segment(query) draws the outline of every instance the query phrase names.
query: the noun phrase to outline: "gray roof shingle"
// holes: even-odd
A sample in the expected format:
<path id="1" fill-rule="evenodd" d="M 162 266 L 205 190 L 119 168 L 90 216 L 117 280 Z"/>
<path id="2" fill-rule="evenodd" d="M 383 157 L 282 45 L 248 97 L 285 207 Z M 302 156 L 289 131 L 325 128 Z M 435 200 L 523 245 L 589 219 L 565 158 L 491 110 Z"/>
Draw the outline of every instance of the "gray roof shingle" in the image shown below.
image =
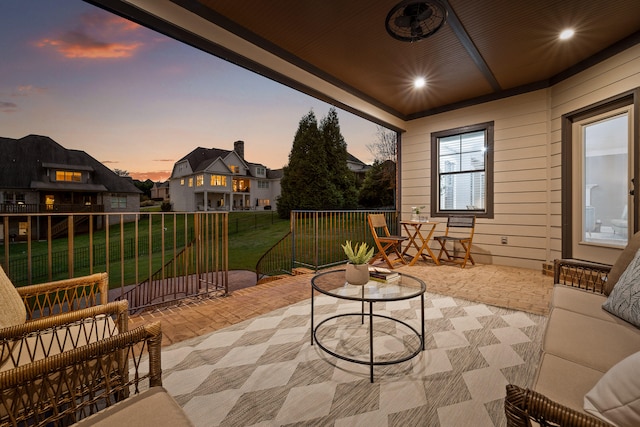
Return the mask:
<path id="1" fill-rule="evenodd" d="M 117 175 L 111 170 L 85 152 L 80 150 L 66 149 L 49 137 L 36 135 L 29 135 L 19 139 L 0 137 L 0 187 L 7 189 L 26 189 L 40 186 L 46 166 L 55 165 L 65 165 L 71 169 L 80 170 L 92 170 L 90 187 L 83 188 L 80 183 L 77 188 L 82 188 L 87 191 L 95 191 L 96 186 L 103 186 L 108 192 L 135 193 L 142 193 L 131 180 Z"/>

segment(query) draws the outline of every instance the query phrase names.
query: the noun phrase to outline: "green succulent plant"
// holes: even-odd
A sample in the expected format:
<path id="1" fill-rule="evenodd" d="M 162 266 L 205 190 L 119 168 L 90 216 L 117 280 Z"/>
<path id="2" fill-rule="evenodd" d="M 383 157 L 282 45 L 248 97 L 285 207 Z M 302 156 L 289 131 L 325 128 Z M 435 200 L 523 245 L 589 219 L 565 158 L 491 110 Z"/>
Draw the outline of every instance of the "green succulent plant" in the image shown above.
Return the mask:
<path id="1" fill-rule="evenodd" d="M 374 254 L 374 247 L 369 248 L 366 242 L 356 243 L 353 247 L 351 241 L 346 241 L 345 245 L 341 245 L 349 261 L 353 264 L 364 264 L 368 263 Z"/>

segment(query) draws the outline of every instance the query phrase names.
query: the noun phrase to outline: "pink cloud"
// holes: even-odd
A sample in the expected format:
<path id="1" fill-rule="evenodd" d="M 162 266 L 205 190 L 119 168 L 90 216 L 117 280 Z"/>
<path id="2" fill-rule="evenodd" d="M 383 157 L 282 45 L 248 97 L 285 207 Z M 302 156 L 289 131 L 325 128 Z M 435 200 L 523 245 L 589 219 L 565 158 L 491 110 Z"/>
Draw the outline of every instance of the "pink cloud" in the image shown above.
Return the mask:
<path id="1" fill-rule="evenodd" d="M 139 25 L 119 17 L 99 11 L 82 15 L 78 28 L 66 31 L 56 36 L 37 41 L 36 46 L 43 48 L 50 48 L 67 58 L 107 59 L 132 57 L 144 44 L 140 39 L 136 39 L 141 28 Z"/>

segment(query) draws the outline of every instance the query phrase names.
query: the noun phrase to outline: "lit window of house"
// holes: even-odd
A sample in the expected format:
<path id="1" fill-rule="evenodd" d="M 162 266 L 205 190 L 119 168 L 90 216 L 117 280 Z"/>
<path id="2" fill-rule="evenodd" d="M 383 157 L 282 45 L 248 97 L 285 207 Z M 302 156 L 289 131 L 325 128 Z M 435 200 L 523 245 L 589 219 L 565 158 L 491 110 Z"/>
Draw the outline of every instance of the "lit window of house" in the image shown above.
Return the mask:
<path id="1" fill-rule="evenodd" d="M 204 175 L 197 175 L 196 178 L 196 186 L 199 187 L 203 186 L 204 184 Z"/>
<path id="2" fill-rule="evenodd" d="M 270 200 L 268 199 L 258 199 L 258 203 L 257 201 L 258 206 L 266 206 L 270 205 Z"/>
<path id="3" fill-rule="evenodd" d="M 211 175 L 210 184 L 212 186 L 225 186 L 227 185 L 226 176 L 220 175 Z"/>
<path id="4" fill-rule="evenodd" d="M 111 208 L 114 209 L 125 209 L 127 206 L 127 197 L 123 195 L 115 195 L 115 194 L 111 196 Z"/>
<path id="5" fill-rule="evenodd" d="M 82 175 L 81 172 L 73 171 L 69 171 L 57 170 L 55 176 L 56 174 L 56 181 L 79 182 L 81 182 Z"/>
<path id="6" fill-rule="evenodd" d="M 45 205 L 47 210 L 53 210 L 55 202 L 55 196 L 53 195 L 45 195 Z"/>
<path id="7" fill-rule="evenodd" d="M 191 187 L 193 187 L 193 178 L 191 178 L 193 177 L 189 178 L 188 182 L 188 186 Z"/>
<path id="8" fill-rule="evenodd" d="M 232 173 L 239 173 L 239 166 L 235 165 L 230 165 L 229 168 L 230 169 Z"/>
<path id="9" fill-rule="evenodd" d="M 236 192 L 248 192 L 250 188 L 249 181 L 250 180 L 240 179 L 234 179 L 233 182 L 233 191 Z"/>
<path id="10" fill-rule="evenodd" d="M 184 178 L 181 178 L 180 181 L 180 185 L 183 186 L 185 185 L 185 181 Z"/>

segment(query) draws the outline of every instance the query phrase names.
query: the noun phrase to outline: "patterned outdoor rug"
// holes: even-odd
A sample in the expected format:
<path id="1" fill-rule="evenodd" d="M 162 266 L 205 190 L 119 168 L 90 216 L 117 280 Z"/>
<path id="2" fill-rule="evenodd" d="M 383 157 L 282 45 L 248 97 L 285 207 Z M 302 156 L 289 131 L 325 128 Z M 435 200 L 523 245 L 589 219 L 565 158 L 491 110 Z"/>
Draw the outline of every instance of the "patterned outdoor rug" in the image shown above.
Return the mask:
<path id="1" fill-rule="evenodd" d="M 375 366 L 374 383 L 370 382 L 368 366 L 340 360 L 311 345 L 310 300 L 295 304 L 216 332 L 166 347 L 162 353 L 163 383 L 197 426 L 368 426 L 502 426 L 506 424 L 503 409 L 505 386 L 509 382 L 525 387 L 532 385 L 540 357 L 540 345 L 546 322 L 546 317 L 428 293 L 425 297 L 426 350 L 411 360 L 394 365 Z M 355 358 L 367 360 L 369 344 L 368 329 L 353 317 L 341 317 L 322 326 L 317 336 L 325 346 Z M 374 354 L 376 359 L 395 358 L 419 346 L 419 341 L 407 327 L 383 318 L 375 318 Z M 374 304 L 374 312 L 400 319 L 420 331 L 419 297 L 412 300 Z M 336 313 L 359 313 L 361 304 L 318 295 L 315 299 L 315 323 Z"/>

